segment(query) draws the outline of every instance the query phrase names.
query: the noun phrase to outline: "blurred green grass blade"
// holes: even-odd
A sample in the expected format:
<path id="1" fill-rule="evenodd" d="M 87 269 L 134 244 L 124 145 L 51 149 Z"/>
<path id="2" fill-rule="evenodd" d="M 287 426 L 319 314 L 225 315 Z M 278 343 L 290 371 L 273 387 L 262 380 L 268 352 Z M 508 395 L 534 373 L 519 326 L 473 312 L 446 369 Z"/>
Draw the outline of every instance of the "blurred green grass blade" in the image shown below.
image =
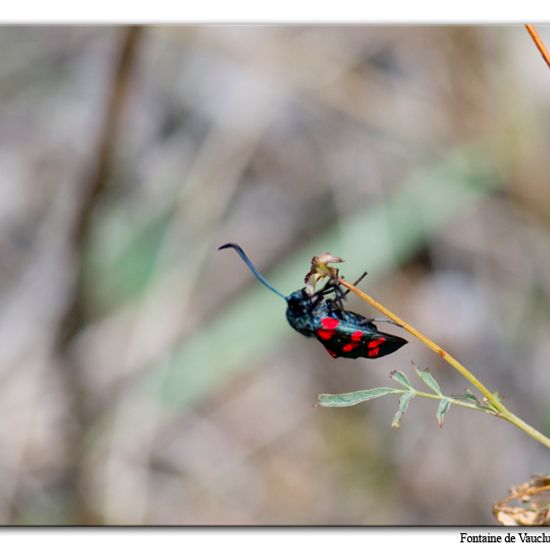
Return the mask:
<path id="1" fill-rule="evenodd" d="M 116 209 L 107 209 L 99 218 L 95 226 L 91 241 L 88 245 L 85 257 L 85 265 L 86 287 L 89 293 L 89 301 L 96 309 L 104 314 L 141 296 L 156 273 L 156 267 L 158 256 L 170 222 L 170 218 L 167 212 L 147 220 L 130 220 L 122 224 L 118 218 L 120 214 Z"/>
<path id="2" fill-rule="evenodd" d="M 327 250 L 346 259 L 345 272 L 353 276 L 367 269 L 369 273 L 369 282 L 410 258 L 444 224 L 467 209 L 472 208 L 499 184 L 498 170 L 486 161 L 492 156 L 481 147 L 469 147 L 450 154 L 442 161 L 422 173 L 404 181 L 398 192 L 386 202 L 373 203 L 326 230 L 315 239 L 297 251 L 268 276 L 272 283 L 284 293 L 289 293 L 301 287 L 311 256 Z M 184 407 L 218 389 L 231 377 L 252 365 L 253 358 L 285 345 L 288 338 L 299 339 L 304 346 L 317 345 L 315 341 L 305 339 L 289 327 L 284 315 L 285 303 L 258 285 L 243 264 L 243 277 L 250 279 L 250 290 L 219 312 L 217 317 L 188 337 L 145 381 L 145 390 L 165 407 Z M 240 260 L 226 252 L 226 262 Z M 229 234 L 224 240 L 232 240 Z"/>

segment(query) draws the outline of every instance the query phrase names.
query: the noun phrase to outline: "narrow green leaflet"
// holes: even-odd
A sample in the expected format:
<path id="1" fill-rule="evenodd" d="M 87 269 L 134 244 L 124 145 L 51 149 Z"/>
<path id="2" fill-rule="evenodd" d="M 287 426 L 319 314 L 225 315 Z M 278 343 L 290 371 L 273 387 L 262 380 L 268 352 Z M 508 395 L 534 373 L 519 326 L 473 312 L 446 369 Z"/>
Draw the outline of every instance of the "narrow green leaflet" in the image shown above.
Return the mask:
<path id="1" fill-rule="evenodd" d="M 403 391 L 395 388 L 385 387 L 380 387 L 353 392 L 337 394 L 320 394 L 317 396 L 318 404 L 324 407 L 346 407 L 355 405 L 365 401 L 392 394 L 398 394 L 403 393 Z"/>
<path id="2" fill-rule="evenodd" d="M 480 407 L 484 406 L 482 404 L 476 396 L 468 389 L 466 389 L 464 393 L 464 394 L 454 396 L 455 399 L 467 402 L 469 402 L 478 406 Z"/>
<path id="3" fill-rule="evenodd" d="M 445 414 L 446 414 L 450 407 L 451 403 L 448 399 L 444 399 L 440 401 L 436 415 L 437 421 L 439 425 L 439 427 L 442 427 Z"/>
<path id="4" fill-rule="evenodd" d="M 433 377 L 428 369 L 422 370 L 415 367 L 416 372 L 420 379 L 431 389 L 438 395 L 443 395 L 440 387 L 437 381 Z"/>
<path id="5" fill-rule="evenodd" d="M 396 381 L 397 382 L 409 389 L 413 389 L 413 387 L 410 381 L 406 375 L 401 371 L 397 370 L 393 370 L 390 374 L 390 377 Z"/>
<path id="6" fill-rule="evenodd" d="M 397 410 L 392 421 L 391 428 L 399 429 L 402 418 L 407 409 L 410 402 L 415 395 L 413 392 L 407 392 L 402 395 L 399 401 L 399 405 Z"/>

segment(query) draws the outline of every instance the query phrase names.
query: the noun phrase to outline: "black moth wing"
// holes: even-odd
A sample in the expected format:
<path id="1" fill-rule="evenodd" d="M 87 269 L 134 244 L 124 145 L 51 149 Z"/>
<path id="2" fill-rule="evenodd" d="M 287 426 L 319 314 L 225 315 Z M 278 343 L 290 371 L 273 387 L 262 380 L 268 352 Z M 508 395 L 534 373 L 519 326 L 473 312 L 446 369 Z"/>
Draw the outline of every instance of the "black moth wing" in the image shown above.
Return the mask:
<path id="1" fill-rule="evenodd" d="M 341 310 L 328 317 L 320 317 L 315 335 L 332 357 L 357 358 L 362 357 L 372 359 L 384 356 L 394 352 L 407 343 L 404 338 L 378 331 L 377 326 L 371 321 L 359 314 L 349 311 Z"/>

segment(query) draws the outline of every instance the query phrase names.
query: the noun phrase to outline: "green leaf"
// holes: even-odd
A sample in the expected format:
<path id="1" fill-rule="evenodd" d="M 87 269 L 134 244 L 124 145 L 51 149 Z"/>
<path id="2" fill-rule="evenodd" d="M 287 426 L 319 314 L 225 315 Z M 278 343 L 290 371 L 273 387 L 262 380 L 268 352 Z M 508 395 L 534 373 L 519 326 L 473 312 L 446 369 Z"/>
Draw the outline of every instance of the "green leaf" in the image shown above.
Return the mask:
<path id="1" fill-rule="evenodd" d="M 397 410 L 394 416 L 391 424 L 392 428 L 399 429 L 401 420 L 403 416 L 407 409 L 410 402 L 415 395 L 413 392 L 407 392 L 402 395 L 399 401 L 399 405 Z"/>
<path id="2" fill-rule="evenodd" d="M 395 381 L 408 388 L 409 389 L 413 389 L 413 387 L 410 381 L 406 375 L 401 371 L 397 370 L 392 370 L 394 371 L 390 372 L 390 377 L 395 380 Z"/>
<path id="3" fill-rule="evenodd" d="M 480 407 L 483 407 L 483 405 L 475 395 L 468 389 L 466 389 L 464 393 L 464 394 L 454 396 L 455 399 L 464 401 L 469 402 L 476 405 Z"/>
<path id="4" fill-rule="evenodd" d="M 346 407 L 355 405 L 359 403 L 387 395 L 399 393 L 402 393 L 402 390 L 388 387 L 379 387 L 375 388 L 353 392 L 337 394 L 320 394 L 317 396 L 318 400 L 318 404 L 324 407 Z"/>
<path id="5" fill-rule="evenodd" d="M 440 387 L 437 381 L 433 377 L 430 372 L 429 369 L 421 370 L 415 367 L 417 374 L 422 381 L 434 392 L 439 395 L 443 395 Z"/>
<path id="6" fill-rule="evenodd" d="M 442 427 L 445 414 L 446 414 L 450 407 L 451 403 L 448 399 L 444 399 L 440 401 L 436 415 L 437 421 L 439 425 L 439 427 Z"/>
<path id="7" fill-rule="evenodd" d="M 158 275 L 156 267 L 161 255 L 162 244 L 169 226 L 170 220 L 168 213 L 164 213 L 142 223 L 138 216 L 124 224 L 119 221 L 117 225 L 105 214 L 94 226 L 94 230 L 86 250 L 84 275 L 91 297 L 90 301 L 103 314 L 139 297 L 145 292 L 150 281 Z"/>

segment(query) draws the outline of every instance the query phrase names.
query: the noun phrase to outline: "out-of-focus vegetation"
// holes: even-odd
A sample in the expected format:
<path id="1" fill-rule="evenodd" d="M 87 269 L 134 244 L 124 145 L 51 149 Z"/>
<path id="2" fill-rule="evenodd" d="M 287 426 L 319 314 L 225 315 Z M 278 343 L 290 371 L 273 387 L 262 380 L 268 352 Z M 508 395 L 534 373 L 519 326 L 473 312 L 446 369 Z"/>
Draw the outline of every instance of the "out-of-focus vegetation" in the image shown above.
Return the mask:
<path id="1" fill-rule="evenodd" d="M 388 385 L 389 371 L 428 367 L 450 393 L 463 394 L 464 382 L 417 341 L 378 361 L 333 359 L 317 344 L 292 331 L 284 317 L 284 303 L 261 287 L 235 255 L 215 251 L 219 243 L 238 241 L 278 289 L 287 294 L 301 286 L 312 255 L 328 251 L 346 259 L 341 272 L 351 280 L 366 270 L 368 291 L 462 360 L 520 416 L 542 431 L 549 433 L 550 227 L 550 77 L 523 27 L 323 27 L 183 26 L 134 29 L 82 27 L 0 28 L 0 288 L 0 524 L 309 524 L 444 525 L 492 523 L 491 506 L 512 485 L 548 469 L 548 451 L 508 425 L 455 408 L 438 429 L 431 403 L 415 403 L 398 432 L 390 429 L 395 403 L 376 399 L 351 410 L 314 408 L 315 395 Z M 348 306 L 368 316 L 365 304 L 350 296 Z"/>

